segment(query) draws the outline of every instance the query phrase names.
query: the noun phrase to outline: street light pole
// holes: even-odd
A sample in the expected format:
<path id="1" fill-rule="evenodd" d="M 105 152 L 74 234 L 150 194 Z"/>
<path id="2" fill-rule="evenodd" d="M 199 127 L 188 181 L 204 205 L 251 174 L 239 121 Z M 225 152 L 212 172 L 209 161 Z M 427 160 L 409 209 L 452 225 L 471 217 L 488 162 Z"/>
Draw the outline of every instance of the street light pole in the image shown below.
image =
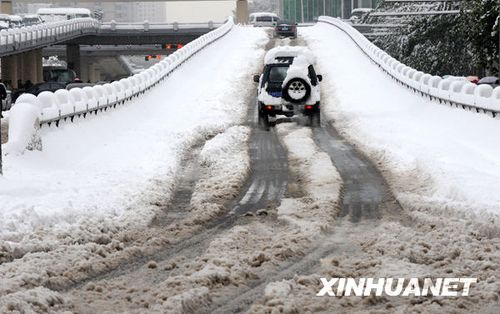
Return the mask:
<path id="1" fill-rule="evenodd" d="M 303 0 L 300 1 L 301 5 L 301 23 L 304 23 L 304 9 Z"/>

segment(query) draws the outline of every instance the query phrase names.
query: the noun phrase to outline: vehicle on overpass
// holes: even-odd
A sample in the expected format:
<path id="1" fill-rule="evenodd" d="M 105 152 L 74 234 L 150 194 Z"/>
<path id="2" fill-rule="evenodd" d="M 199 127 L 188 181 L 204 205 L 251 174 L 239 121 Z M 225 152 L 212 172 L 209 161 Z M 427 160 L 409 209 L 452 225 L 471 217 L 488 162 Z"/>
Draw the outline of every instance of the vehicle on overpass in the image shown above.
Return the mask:
<path id="1" fill-rule="evenodd" d="M 297 23 L 283 20 L 282 20 L 277 23 L 274 32 L 275 37 L 287 37 L 296 38 L 297 36 Z"/>
<path id="2" fill-rule="evenodd" d="M 273 27 L 277 25 L 277 23 L 280 19 L 277 14 L 268 12 L 258 12 L 250 14 L 249 19 L 249 23 L 254 26 L 257 27 Z"/>
<path id="3" fill-rule="evenodd" d="M 0 14 L 0 30 L 5 29 L 9 29 L 10 27 L 10 19 L 9 15 L 5 14 Z"/>
<path id="4" fill-rule="evenodd" d="M 22 20 L 24 25 L 27 26 L 37 25 L 43 23 L 43 21 L 41 17 L 37 14 L 24 14 L 26 15 L 22 15 Z"/>
<path id="5" fill-rule="evenodd" d="M 10 28 L 19 28 L 25 26 L 25 25 L 21 16 L 17 15 L 9 15 L 10 23 Z"/>
<path id="6" fill-rule="evenodd" d="M 311 126 L 315 126 L 319 125 L 320 119 L 320 87 L 319 83 L 322 79 L 322 75 L 317 75 L 314 69 L 315 58 L 310 50 L 304 47 L 293 47 L 285 46 L 271 49 L 265 56 L 265 64 L 262 75 L 254 75 L 254 82 L 259 83 L 258 88 L 258 96 L 257 100 L 259 123 L 267 127 L 275 124 L 277 115 L 283 115 L 287 117 L 291 117 L 300 114 L 307 117 Z"/>
<path id="7" fill-rule="evenodd" d="M 77 18 L 88 18 L 92 17 L 90 9 L 80 8 L 40 8 L 36 13 L 42 18 L 44 22 L 49 22 L 65 20 L 69 20 Z"/>
<path id="8" fill-rule="evenodd" d="M 55 82 L 60 83 L 65 85 L 69 83 L 74 81 L 76 77 L 75 70 L 69 69 L 65 66 L 59 66 L 43 66 L 43 78 L 45 82 Z"/>

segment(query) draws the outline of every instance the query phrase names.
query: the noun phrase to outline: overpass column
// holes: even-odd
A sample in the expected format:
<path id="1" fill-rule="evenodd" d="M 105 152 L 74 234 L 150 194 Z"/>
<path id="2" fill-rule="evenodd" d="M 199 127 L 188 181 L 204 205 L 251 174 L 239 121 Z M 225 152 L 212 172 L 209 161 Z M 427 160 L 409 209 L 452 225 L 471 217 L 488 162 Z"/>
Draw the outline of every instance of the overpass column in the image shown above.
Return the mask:
<path id="1" fill-rule="evenodd" d="M 5 82 L 9 82 L 9 83 L 12 88 L 16 88 L 18 87 L 17 82 L 19 77 L 18 68 L 18 57 L 17 55 L 13 55 L 11 56 L 7 56 L 2 58 L 1 61 L 1 72 L 2 80 Z"/>
<path id="2" fill-rule="evenodd" d="M 1 0 L 0 9 L 0 13 L 7 14 L 11 14 L 13 13 L 12 6 L 12 0 Z"/>
<path id="3" fill-rule="evenodd" d="M 91 77 L 91 82 L 95 83 L 101 81 L 101 73 L 100 69 L 97 68 L 95 64 L 94 65 L 94 75 L 95 76 Z"/>
<path id="4" fill-rule="evenodd" d="M 81 63 L 80 72 L 77 72 L 77 76 L 84 82 L 86 82 L 89 80 L 89 76 L 90 62 L 89 58 L 85 57 L 84 56 L 81 60 Z"/>
<path id="5" fill-rule="evenodd" d="M 81 70 L 80 48 L 78 44 L 70 44 L 72 45 L 67 45 L 66 50 L 68 69 L 73 69 L 76 73 L 77 77 L 79 77 L 82 75 Z"/>
<path id="6" fill-rule="evenodd" d="M 237 0 L 236 7 L 236 9 L 237 23 L 242 24 L 247 24 L 248 22 L 249 15 L 248 2 L 247 0 Z"/>
<path id="7" fill-rule="evenodd" d="M 88 65 L 88 77 L 89 75 L 88 81 L 89 79 L 91 83 L 95 83 L 95 82 L 99 81 L 96 77 L 96 68 L 95 63 L 91 62 Z"/>
<path id="8" fill-rule="evenodd" d="M 36 51 L 29 51 L 21 55 L 23 59 L 22 66 L 22 81 L 23 85 L 27 80 L 30 80 L 32 84 L 36 84 L 37 82 L 38 77 L 37 60 L 37 55 Z"/>
<path id="9" fill-rule="evenodd" d="M 36 63 L 35 68 L 36 66 L 36 80 L 33 82 L 34 84 L 43 82 L 43 60 L 42 49 L 38 49 L 34 51 L 35 55 L 35 59 Z"/>

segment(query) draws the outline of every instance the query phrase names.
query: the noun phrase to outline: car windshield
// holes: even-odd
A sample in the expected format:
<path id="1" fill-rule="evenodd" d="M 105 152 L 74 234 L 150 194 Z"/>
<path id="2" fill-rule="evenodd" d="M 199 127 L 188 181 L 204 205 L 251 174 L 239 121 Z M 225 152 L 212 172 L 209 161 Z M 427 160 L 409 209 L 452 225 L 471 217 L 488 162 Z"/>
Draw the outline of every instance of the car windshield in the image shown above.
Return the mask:
<path id="1" fill-rule="evenodd" d="M 275 66 L 270 69 L 269 76 L 269 81 L 272 82 L 283 82 L 286 77 L 288 68 L 288 66 Z"/>
<path id="2" fill-rule="evenodd" d="M 273 20 L 271 16 L 258 16 L 256 19 L 256 21 L 261 22 L 272 22 L 272 20 Z"/>

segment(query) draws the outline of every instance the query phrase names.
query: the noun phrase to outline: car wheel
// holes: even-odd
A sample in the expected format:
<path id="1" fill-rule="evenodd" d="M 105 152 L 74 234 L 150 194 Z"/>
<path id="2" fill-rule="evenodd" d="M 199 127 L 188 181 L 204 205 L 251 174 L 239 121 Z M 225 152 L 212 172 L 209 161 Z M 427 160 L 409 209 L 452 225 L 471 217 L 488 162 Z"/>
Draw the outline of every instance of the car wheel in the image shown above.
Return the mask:
<path id="1" fill-rule="evenodd" d="M 304 79 L 300 78 L 294 78 L 287 82 L 287 83 L 284 87 L 282 93 L 284 99 L 292 103 L 299 103 L 305 101 L 310 95 L 311 91 L 311 87 Z"/>

